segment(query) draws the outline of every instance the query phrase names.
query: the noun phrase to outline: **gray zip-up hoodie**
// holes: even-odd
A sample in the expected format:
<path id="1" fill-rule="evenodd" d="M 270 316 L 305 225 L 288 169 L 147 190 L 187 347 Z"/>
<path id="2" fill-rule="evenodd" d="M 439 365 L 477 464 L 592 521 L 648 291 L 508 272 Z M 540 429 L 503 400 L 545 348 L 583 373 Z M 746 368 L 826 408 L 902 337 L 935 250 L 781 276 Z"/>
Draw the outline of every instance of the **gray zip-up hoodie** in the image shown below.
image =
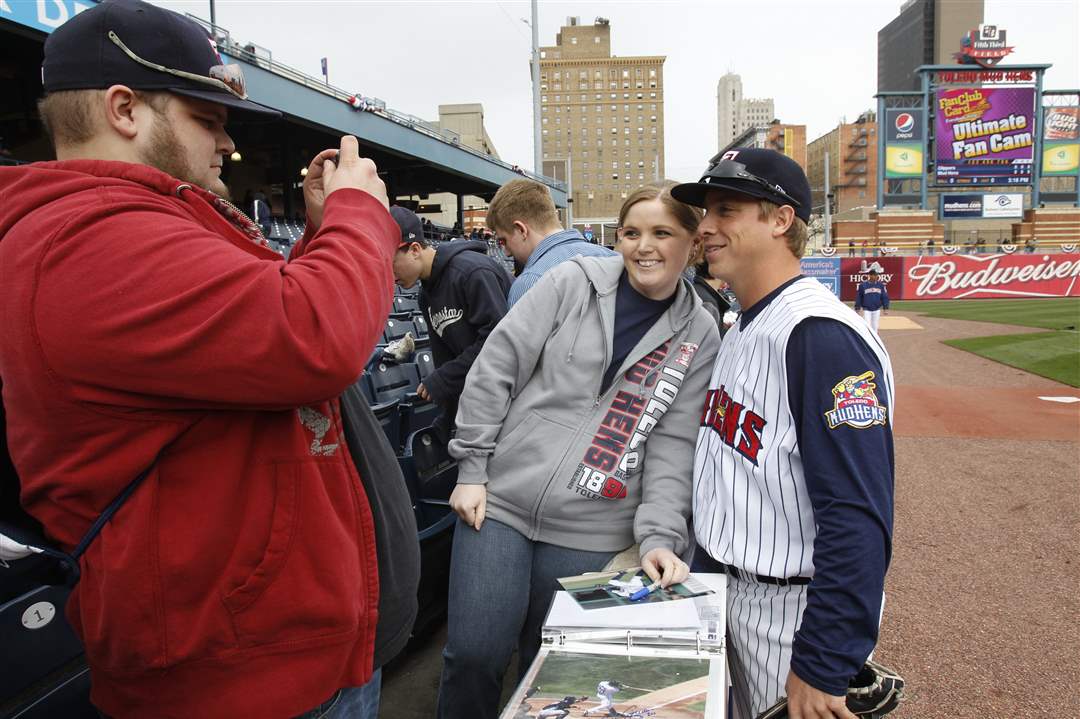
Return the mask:
<path id="1" fill-rule="evenodd" d="M 457 436 L 450 444 L 450 453 L 459 460 L 459 484 L 487 484 L 487 516 L 510 526 L 532 540 L 593 551 L 619 551 L 639 541 L 641 556 L 659 546 L 684 555 L 688 549 L 687 520 L 691 506 L 693 456 L 701 410 L 719 346 L 718 328 L 687 281 L 681 279 L 674 302 L 628 355 L 608 391 L 598 397 L 601 381 L 612 354 L 617 285 L 624 268 L 622 257 L 574 257 L 546 273 L 495 327 L 469 373 L 457 415 Z"/>

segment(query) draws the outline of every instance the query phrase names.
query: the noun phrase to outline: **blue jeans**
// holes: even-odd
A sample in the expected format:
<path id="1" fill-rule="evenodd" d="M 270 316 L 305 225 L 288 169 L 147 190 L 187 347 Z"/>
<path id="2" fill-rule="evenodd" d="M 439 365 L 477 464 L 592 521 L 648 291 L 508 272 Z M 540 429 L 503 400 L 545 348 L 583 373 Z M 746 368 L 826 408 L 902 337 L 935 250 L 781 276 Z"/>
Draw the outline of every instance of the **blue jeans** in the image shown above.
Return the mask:
<path id="1" fill-rule="evenodd" d="M 615 553 L 578 550 L 532 541 L 510 527 L 487 518 L 478 532 L 459 520 L 455 529 L 450 572 L 447 644 L 443 651 L 444 663 L 439 691 L 437 716 L 441 719 L 495 719 L 504 675 L 516 644 L 519 654 L 519 681 L 539 651 L 541 627 L 557 587 L 556 579 L 602 569 Z"/>
<path id="2" fill-rule="evenodd" d="M 381 668 L 375 671 L 368 683 L 359 687 L 342 688 L 323 704 L 301 715 L 295 719 L 377 719 L 381 692 Z"/>

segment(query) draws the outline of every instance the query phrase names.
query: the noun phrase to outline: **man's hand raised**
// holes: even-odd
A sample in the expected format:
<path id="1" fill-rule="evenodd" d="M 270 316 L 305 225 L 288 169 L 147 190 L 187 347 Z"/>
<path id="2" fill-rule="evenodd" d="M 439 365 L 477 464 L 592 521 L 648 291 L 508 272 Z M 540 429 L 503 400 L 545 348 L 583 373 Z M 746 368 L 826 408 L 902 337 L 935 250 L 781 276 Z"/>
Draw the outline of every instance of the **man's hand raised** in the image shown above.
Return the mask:
<path id="1" fill-rule="evenodd" d="M 304 195 L 309 222 L 313 225 L 312 229 L 317 231 L 321 225 L 326 198 L 335 191 L 346 188 L 358 189 L 369 193 L 385 207 L 389 205 L 384 182 L 378 177 L 376 165 L 369 159 L 359 157 L 357 139 L 349 135 L 342 137 L 339 150 L 327 149 L 319 153 L 310 164 L 304 182 Z"/>

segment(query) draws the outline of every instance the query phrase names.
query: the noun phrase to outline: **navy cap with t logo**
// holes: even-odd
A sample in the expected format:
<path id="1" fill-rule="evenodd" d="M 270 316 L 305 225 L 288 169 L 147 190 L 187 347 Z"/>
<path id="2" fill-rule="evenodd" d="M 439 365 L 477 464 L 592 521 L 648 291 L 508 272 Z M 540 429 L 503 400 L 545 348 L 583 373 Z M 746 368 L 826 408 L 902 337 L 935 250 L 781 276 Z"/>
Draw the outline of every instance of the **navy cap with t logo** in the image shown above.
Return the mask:
<path id="1" fill-rule="evenodd" d="M 713 160 L 698 182 L 678 184 L 671 189 L 672 196 L 679 201 L 695 206 L 704 207 L 707 194 L 710 190 L 724 190 L 770 201 L 778 205 L 791 205 L 795 211 L 795 215 L 805 222 L 809 222 L 811 211 L 811 195 L 809 183 L 804 171 L 792 158 L 770 149 L 754 148 L 735 148 L 725 152 Z"/>
<path id="2" fill-rule="evenodd" d="M 281 116 L 278 112 L 248 100 L 240 65 L 224 63 L 207 31 L 196 22 L 171 11 L 137 0 L 108 0 L 78 14 L 55 30 L 45 42 L 42 72 L 45 93 L 67 90 L 104 89 L 114 85 L 123 85 L 135 90 L 166 91 L 215 103 L 248 113 L 266 116 Z"/>

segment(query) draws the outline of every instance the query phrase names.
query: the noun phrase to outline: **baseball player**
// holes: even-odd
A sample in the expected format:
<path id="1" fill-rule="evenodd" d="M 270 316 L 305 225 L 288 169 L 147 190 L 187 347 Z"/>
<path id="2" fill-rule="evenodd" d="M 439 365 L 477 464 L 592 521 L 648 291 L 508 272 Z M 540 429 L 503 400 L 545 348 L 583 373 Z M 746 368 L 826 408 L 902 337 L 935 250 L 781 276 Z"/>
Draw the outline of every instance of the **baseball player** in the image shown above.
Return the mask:
<path id="1" fill-rule="evenodd" d="M 855 306 L 856 311 L 861 311 L 863 319 L 876 334 L 878 331 L 881 312 L 889 308 L 889 299 L 885 283 L 881 282 L 879 272 L 875 269 L 870 269 L 868 280 L 858 284 Z"/>
<path id="2" fill-rule="evenodd" d="M 891 552 L 893 496 L 893 378 L 888 354 L 875 333 L 818 281 L 801 275 L 799 260 L 805 245 L 812 196 L 805 174 L 793 160 L 770 149 L 739 149 L 724 153 L 697 183 L 680 184 L 671 191 L 678 200 L 707 208 L 701 229 L 711 274 L 729 282 L 744 311 L 723 340 L 707 394 L 696 448 L 694 478 L 695 570 L 728 573 L 728 627 L 736 717 L 754 717 L 786 694 L 792 719 L 831 717 L 853 719 L 844 702 L 845 690 L 876 644 L 885 576 Z"/>
<path id="3" fill-rule="evenodd" d="M 595 713 L 605 714 L 608 716 L 618 716 L 618 712 L 615 710 L 613 698 L 616 693 L 621 690 L 622 684 L 615 680 L 606 680 L 598 683 L 596 695 L 601 701 L 600 705 L 584 712 L 584 716 L 591 716 Z"/>
<path id="4" fill-rule="evenodd" d="M 537 715 L 537 719 L 564 719 L 569 713 L 570 708 L 580 699 L 577 697 L 567 695 L 560 701 L 547 705 L 545 705 Z"/>

